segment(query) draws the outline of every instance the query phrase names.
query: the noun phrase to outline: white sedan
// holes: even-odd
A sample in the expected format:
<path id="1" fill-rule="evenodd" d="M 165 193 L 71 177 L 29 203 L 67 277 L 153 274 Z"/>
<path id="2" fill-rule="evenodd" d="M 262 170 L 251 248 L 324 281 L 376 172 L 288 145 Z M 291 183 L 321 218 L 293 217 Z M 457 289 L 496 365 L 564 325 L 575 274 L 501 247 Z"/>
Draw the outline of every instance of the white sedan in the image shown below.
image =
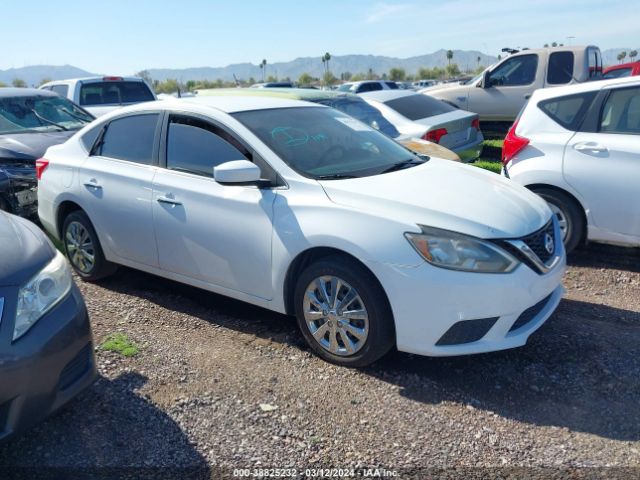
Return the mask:
<path id="1" fill-rule="evenodd" d="M 443 146 L 455 152 L 465 163 L 478 158 L 481 152 L 484 139 L 480 129 L 479 116 L 474 113 L 459 109 L 442 101 L 423 94 L 405 90 L 386 90 L 359 94 L 363 99 L 380 111 L 385 118 L 402 134 L 402 138 L 420 138 Z"/>
<path id="2" fill-rule="evenodd" d="M 630 77 L 536 91 L 506 136 L 503 149 L 504 174 L 516 182 L 529 188 L 547 200 L 558 219 L 567 252 L 587 240 L 629 246 L 640 246 L 640 77 Z"/>
<path id="3" fill-rule="evenodd" d="M 328 361 L 347 366 L 362 366 L 375 361 L 395 345 L 402 351 L 434 356 L 478 353 L 520 346 L 552 313 L 561 299 L 565 256 L 557 225 L 546 203 L 528 190 L 493 174 L 445 160 L 420 158 L 372 128 L 336 110 L 315 104 L 283 99 L 239 97 L 199 97 L 131 106 L 100 118 L 61 146 L 51 147 L 38 163 L 40 219 L 48 231 L 62 241 L 72 265 L 81 278 L 92 281 L 112 273 L 117 265 L 124 265 L 296 316 L 303 335 L 316 353 Z"/>

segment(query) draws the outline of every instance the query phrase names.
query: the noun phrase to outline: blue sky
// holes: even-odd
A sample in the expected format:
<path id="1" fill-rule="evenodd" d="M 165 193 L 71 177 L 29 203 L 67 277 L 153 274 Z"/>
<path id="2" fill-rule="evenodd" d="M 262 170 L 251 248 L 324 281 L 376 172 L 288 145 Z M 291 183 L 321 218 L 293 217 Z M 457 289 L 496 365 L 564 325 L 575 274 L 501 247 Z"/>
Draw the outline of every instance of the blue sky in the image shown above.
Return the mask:
<path id="1" fill-rule="evenodd" d="M 538 47 L 553 41 L 577 44 L 596 44 L 603 49 L 615 47 L 637 47 L 640 42 L 640 10 L 633 0 L 588 0 L 572 1 L 550 0 L 524 1 L 471 0 L 403 0 L 399 1 L 333 0 L 211 1 L 199 0 L 162 1 L 132 0 L 111 0 L 107 2 L 32 0 L 28 2 L 2 2 L 3 23 L 0 35 L 0 69 L 38 64 L 71 64 L 97 73 L 130 74 L 145 68 L 176 68 L 225 65 L 244 62 L 258 63 L 264 57 L 270 63 L 308 56 L 319 56 L 327 50 L 333 55 L 360 53 L 407 57 L 428 53 L 440 49 L 473 49 L 496 55 L 503 46 Z"/>

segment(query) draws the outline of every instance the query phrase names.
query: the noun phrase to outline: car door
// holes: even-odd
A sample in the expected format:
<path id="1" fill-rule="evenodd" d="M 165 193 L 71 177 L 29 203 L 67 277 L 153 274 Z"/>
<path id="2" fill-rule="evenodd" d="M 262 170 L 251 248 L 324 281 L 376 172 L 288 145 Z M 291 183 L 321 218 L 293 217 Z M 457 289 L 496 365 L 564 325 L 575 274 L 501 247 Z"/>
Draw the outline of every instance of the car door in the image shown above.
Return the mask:
<path id="1" fill-rule="evenodd" d="M 600 107 L 592 111 L 594 128 L 589 131 L 580 131 L 573 136 L 567 145 L 564 158 L 563 171 L 566 180 L 586 200 L 593 223 L 597 228 L 610 232 L 640 237 L 640 156 L 640 86 L 622 88 L 618 86 L 603 91 L 605 97 Z"/>
<path id="2" fill-rule="evenodd" d="M 276 193 L 269 188 L 261 188 L 251 185 L 221 185 L 213 179 L 213 168 L 224 162 L 243 159 L 254 160 L 255 153 L 230 132 L 202 117 L 182 114 L 170 114 L 166 121 L 162 143 L 163 168 L 159 169 L 153 183 L 153 196 L 154 224 L 161 268 L 176 274 L 266 299 L 272 298 L 271 247 L 273 206 Z"/>
<path id="3" fill-rule="evenodd" d="M 79 170 L 79 179 L 83 204 L 105 248 L 122 259 L 146 265 L 157 266 L 157 252 L 152 221 L 152 180 L 156 170 L 154 159 L 157 155 L 157 138 L 159 138 L 159 112 L 141 113 L 116 118 L 103 127 L 93 148 Z"/>
<path id="4" fill-rule="evenodd" d="M 481 82 L 475 87 L 469 87 L 467 109 L 472 112 L 477 113 L 486 121 L 513 121 L 527 100 L 535 89 L 542 87 L 543 74 L 538 73 L 544 68 L 539 64 L 539 56 L 535 54 L 515 55 L 505 60 L 489 73 L 483 89 Z"/>

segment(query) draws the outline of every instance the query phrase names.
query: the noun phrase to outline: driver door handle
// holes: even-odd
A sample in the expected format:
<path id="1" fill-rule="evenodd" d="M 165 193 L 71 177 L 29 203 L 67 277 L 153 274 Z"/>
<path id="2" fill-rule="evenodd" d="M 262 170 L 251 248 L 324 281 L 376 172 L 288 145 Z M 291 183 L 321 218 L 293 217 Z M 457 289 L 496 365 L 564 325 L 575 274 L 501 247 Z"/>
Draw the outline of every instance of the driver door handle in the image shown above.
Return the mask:
<path id="1" fill-rule="evenodd" d="M 593 142 L 583 142 L 575 144 L 573 148 L 577 151 L 582 152 L 606 152 L 607 148 L 600 144 Z"/>
<path id="2" fill-rule="evenodd" d="M 97 181 L 95 178 L 91 178 L 91 179 L 84 183 L 84 186 L 91 188 L 98 189 L 102 189 L 102 187 Z"/>
<path id="3" fill-rule="evenodd" d="M 182 203 L 174 199 L 172 195 L 168 194 L 167 196 L 161 196 L 157 197 L 157 202 L 174 206 L 182 205 Z"/>

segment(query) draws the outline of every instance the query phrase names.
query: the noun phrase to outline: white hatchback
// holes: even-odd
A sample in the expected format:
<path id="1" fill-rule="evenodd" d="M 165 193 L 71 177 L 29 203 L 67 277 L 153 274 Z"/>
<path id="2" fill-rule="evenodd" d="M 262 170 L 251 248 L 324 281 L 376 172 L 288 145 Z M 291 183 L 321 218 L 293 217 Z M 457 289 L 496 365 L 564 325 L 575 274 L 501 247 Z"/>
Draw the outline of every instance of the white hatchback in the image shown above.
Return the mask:
<path id="1" fill-rule="evenodd" d="M 396 345 L 402 351 L 435 356 L 477 353 L 520 346 L 552 313 L 561 299 L 565 256 L 557 225 L 546 203 L 528 190 L 494 174 L 441 159 L 419 157 L 372 128 L 336 110 L 312 103 L 270 98 L 232 97 L 198 97 L 129 107 L 104 116 L 60 146 L 50 148 L 38 163 L 40 219 L 47 230 L 60 239 L 78 276 L 91 281 L 112 273 L 118 263 L 296 316 L 302 332 L 312 349 L 326 360 L 349 366 L 367 365 Z"/>
<path id="2" fill-rule="evenodd" d="M 503 149 L 503 173 L 514 181 L 529 188 L 547 200 L 558 219 L 567 252 L 587 240 L 629 246 L 640 246 L 640 77 L 631 77 L 536 91 L 506 136 Z"/>

